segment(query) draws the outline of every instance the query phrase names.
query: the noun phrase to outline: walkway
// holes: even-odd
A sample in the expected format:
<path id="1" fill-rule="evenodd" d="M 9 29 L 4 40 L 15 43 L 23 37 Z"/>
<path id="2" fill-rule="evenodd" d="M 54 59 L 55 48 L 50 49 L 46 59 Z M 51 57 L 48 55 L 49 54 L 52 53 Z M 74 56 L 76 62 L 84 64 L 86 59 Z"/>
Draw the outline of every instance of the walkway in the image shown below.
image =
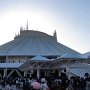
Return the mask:
<path id="1" fill-rule="evenodd" d="M 24 90 L 22 89 L 16 88 L 16 85 L 11 85 L 11 90 Z M 5 88 L 2 88 L 0 84 L 0 89 L 3 90 L 5 90 Z"/>

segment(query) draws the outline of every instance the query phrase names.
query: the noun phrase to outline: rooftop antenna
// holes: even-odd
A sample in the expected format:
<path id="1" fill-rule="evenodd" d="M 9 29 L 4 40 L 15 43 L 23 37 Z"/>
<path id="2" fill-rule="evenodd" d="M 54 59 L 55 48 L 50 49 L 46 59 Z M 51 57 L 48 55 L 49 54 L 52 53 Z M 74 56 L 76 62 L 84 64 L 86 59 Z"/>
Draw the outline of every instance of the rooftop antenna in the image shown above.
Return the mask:
<path id="1" fill-rule="evenodd" d="M 27 21 L 26 30 L 28 30 L 28 19 Z"/>

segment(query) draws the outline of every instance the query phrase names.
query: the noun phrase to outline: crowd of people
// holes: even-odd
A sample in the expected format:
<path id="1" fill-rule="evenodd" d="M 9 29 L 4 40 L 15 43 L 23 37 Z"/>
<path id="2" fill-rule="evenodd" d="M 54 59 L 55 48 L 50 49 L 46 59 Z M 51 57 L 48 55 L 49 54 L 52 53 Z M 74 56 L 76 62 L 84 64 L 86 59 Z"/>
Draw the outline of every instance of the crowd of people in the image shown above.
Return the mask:
<path id="1" fill-rule="evenodd" d="M 22 90 L 90 90 L 90 75 L 88 74 L 85 75 L 85 77 L 73 76 L 69 78 L 71 79 L 68 79 L 68 77 L 66 73 L 61 73 L 61 76 L 55 76 L 51 75 L 48 77 L 44 77 L 46 76 L 38 78 L 36 77 L 37 78 L 33 77 L 35 78 L 29 77 L 20 77 L 12 78 L 14 77 L 5 78 L 7 77 L 3 78 L 0 78 L 0 84 L 1 88 L 0 89 L 3 90 L 12 90 L 11 87 L 11 85 L 16 85 L 16 88 L 20 88 Z M 2 89 L 3 88 L 5 89 Z"/>

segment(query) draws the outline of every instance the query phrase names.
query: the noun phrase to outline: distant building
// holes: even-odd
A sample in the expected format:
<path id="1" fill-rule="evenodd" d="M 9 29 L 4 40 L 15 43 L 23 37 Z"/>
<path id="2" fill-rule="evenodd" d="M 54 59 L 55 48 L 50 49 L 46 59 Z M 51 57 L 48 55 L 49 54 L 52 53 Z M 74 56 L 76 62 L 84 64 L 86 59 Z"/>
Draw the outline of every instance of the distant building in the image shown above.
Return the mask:
<path id="1" fill-rule="evenodd" d="M 86 57 L 83 55 L 82 55 L 78 52 L 58 42 L 57 41 L 57 35 L 55 30 L 55 34 L 54 32 L 53 36 L 47 34 L 39 31 L 29 30 L 28 31 L 28 26 L 27 24 L 26 30 L 23 30 L 22 26 L 20 29 L 20 34 L 15 36 L 14 40 L 11 41 L 4 44 L 0 46 L 0 75 L 3 77 L 8 76 L 6 77 L 13 76 L 33 76 L 37 76 L 37 77 L 49 75 L 53 73 L 56 75 L 60 75 L 61 72 L 66 68 L 67 73 L 74 75 L 79 75 L 80 69 L 83 70 L 81 69 L 85 70 L 80 74 L 87 72 L 86 69 L 86 67 L 88 71 L 90 67 L 87 61 L 88 57 L 90 58 L 90 52 L 89 55 L 86 59 Z M 88 73 L 90 72 L 89 70 Z"/>

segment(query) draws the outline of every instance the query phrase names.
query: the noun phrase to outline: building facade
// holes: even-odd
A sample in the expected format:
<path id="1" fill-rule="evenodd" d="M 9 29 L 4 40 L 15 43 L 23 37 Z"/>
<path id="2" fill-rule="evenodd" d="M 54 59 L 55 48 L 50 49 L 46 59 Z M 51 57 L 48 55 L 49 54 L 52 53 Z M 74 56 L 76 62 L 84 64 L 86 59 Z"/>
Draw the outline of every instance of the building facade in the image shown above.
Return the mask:
<path id="1" fill-rule="evenodd" d="M 30 30 L 29 31 L 27 26 L 26 30 L 23 30 L 22 26 L 20 29 L 20 34 L 15 36 L 13 40 L 0 46 L 0 76 L 3 77 L 8 76 L 6 77 L 15 76 L 23 76 L 32 75 L 40 77 L 40 75 L 48 75 L 52 73 L 56 73 L 56 74 L 60 75 L 61 72 L 65 67 L 69 73 L 72 71 L 76 70 L 75 69 L 70 71 L 70 68 L 75 68 L 75 65 L 73 64 L 77 64 L 77 67 L 80 68 L 85 68 L 80 66 L 83 62 L 86 66 L 85 67 L 89 68 L 89 67 L 88 63 L 90 59 L 88 59 L 89 55 L 86 59 L 86 57 L 82 57 L 85 55 L 82 55 L 78 52 L 62 44 L 57 41 L 57 35 L 55 30 L 55 34 L 54 32 L 53 36 L 47 34 L 39 31 Z M 79 66 L 78 64 L 79 62 Z M 75 74 L 74 72 L 73 74 Z"/>

